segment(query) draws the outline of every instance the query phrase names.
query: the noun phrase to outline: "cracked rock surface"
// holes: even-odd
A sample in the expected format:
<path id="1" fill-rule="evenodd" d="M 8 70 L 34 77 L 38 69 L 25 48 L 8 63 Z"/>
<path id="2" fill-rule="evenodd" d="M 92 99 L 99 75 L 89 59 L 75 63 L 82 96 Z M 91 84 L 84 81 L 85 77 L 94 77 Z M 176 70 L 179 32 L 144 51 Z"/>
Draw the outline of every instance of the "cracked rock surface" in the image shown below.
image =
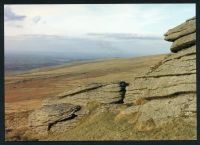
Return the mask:
<path id="1" fill-rule="evenodd" d="M 183 116 L 187 118 L 192 118 L 193 122 L 197 121 L 196 120 L 196 57 L 196 29 L 195 24 L 196 20 L 194 16 L 194 18 L 188 20 L 184 23 L 174 28 L 169 30 L 165 35 L 165 40 L 171 41 L 173 42 L 171 48 L 172 53 L 166 56 L 165 59 L 160 62 L 154 66 L 144 75 L 136 77 L 134 81 L 130 83 L 130 85 L 127 89 L 126 96 L 124 102 L 128 104 L 132 104 L 136 105 L 130 110 L 140 113 L 138 120 L 140 122 L 147 121 L 150 119 L 159 124 L 164 121 L 171 117 L 178 117 Z"/>
<path id="2" fill-rule="evenodd" d="M 73 128 L 76 127 L 80 119 L 81 119 L 89 113 L 87 109 L 88 108 L 83 107 L 89 103 L 87 102 L 93 102 L 93 101 L 105 104 L 114 104 L 123 103 L 123 100 L 125 96 L 127 83 L 123 81 L 120 82 L 107 84 L 97 84 L 99 83 L 90 84 L 86 86 L 77 87 L 76 89 L 64 92 L 58 95 L 53 98 L 45 99 L 43 102 L 43 107 L 36 110 L 30 114 L 29 119 L 29 125 L 34 131 L 38 131 L 43 134 L 46 134 L 51 131 L 52 132 L 63 132 Z"/>
<path id="3" fill-rule="evenodd" d="M 82 86 L 70 91 L 64 92 L 53 98 L 50 98 L 43 101 L 43 105 L 59 103 L 69 103 L 81 105 L 85 105 L 89 102 L 94 101 L 102 103 L 123 103 L 123 102 L 125 95 L 126 89 L 125 89 L 128 84 L 126 82 L 122 82 L 120 85 L 120 82 L 116 82 L 118 83 L 103 84 L 93 83 L 95 84 L 90 84 L 86 86 Z"/>
<path id="4" fill-rule="evenodd" d="M 57 104 L 44 106 L 41 108 L 34 110 L 29 116 L 29 126 L 34 130 L 39 133 L 44 134 L 51 130 L 51 129 L 55 127 L 53 126 L 61 122 L 65 122 L 65 121 L 74 119 L 77 115 L 75 113 L 81 109 L 81 106 L 63 103 L 61 104 Z M 69 122 L 68 123 L 67 121 L 68 125 L 66 124 L 62 127 L 67 128 L 68 128 Z"/>

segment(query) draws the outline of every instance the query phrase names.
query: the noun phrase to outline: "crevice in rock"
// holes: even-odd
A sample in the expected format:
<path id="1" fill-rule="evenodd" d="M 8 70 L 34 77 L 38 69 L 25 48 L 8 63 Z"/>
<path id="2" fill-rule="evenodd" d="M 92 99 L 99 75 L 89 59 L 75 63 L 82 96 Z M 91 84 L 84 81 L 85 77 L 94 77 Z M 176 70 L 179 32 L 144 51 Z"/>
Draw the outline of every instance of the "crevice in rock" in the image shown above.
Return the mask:
<path id="1" fill-rule="evenodd" d="M 49 132 L 51 128 L 56 124 L 60 122 L 62 122 L 76 118 L 78 116 L 76 114 L 72 114 L 71 117 L 66 118 L 61 120 L 58 120 L 49 124 L 48 125 L 48 130 Z"/>
<path id="2" fill-rule="evenodd" d="M 178 95 L 189 94 L 196 93 L 196 91 L 185 91 L 181 92 L 176 92 L 168 95 L 162 96 L 157 96 L 145 97 L 144 99 L 149 101 L 159 99 L 165 99 L 170 98 L 174 98 Z"/>
<path id="3" fill-rule="evenodd" d="M 184 83 L 179 83 L 172 85 L 161 87 L 156 88 L 152 89 L 147 89 L 150 90 L 156 90 L 164 88 L 166 89 L 167 88 L 175 87 L 181 85 L 192 85 L 197 83 L 193 82 L 188 83 L 182 82 Z"/>
<path id="4" fill-rule="evenodd" d="M 172 74 L 160 75 L 152 76 L 154 75 L 150 76 L 145 76 L 135 77 L 136 79 L 147 78 L 156 78 L 163 77 L 176 76 L 181 76 L 188 75 L 197 74 L 195 73 L 183 73 L 181 74 Z"/>
<path id="5" fill-rule="evenodd" d="M 175 59 L 181 59 L 183 57 L 194 55 L 196 55 L 196 52 L 191 52 L 193 53 L 190 53 L 176 57 L 169 59 L 164 60 L 163 63 L 165 63 L 169 61 L 171 61 Z M 189 59 L 188 58 L 188 60 L 189 60 Z"/>
<path id="6" fill-rule="evenodd" d="M 183 82 L 184 83 L 179 83 L 172 85 L 167 86 L 167 85 L 163 87 L 163 86 L 155 88 L 149 89 L 151 88 L 143 88 L 128 90 L 131 91 L 138 91 L 147 90 L 147 89 L 151 91 L 154 90 L 152 91 L 157 90 L 164 88 L 168 88 L 175 87 L 181 85 L 190 85 L 197 84 L 195 82 L 191 82 L 187 83 Z M 135 93 L 138 94 L 140 93 Z M 133 94 L 133 93 L 132 92 L 132 94 Z"/>
<path id="7" fill-rule="evenodd" d="M 124 99 L 126 94 L 126 87 L 129 86 L 129 83 L 128 83 L 124 81 L 121 81 L 119 82 L 120 90 L 119 92 L 120 96 L 121 99 L 117 101 L 110 103 L 113 104 L 123 104 L 124 103 Z"/>

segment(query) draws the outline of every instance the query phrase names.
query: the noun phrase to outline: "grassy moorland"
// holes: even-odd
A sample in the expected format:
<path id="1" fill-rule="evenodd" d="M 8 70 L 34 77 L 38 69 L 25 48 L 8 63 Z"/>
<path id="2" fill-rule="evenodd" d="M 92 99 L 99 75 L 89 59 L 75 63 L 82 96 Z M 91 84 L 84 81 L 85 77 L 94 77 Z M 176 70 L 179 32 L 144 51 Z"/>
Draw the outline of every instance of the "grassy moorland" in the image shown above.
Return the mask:
<path id="1" fill-rule="evenodd" d="M 76 63 L 38 69 L 33 70 L 25 72 L 15 75 L 6 75 L 5 80 L 5 101 L 6 123 L 6 133 L 7 138 L 16 138 L 17 134 L 19 134 L 20 130 L 24 130 L 27 126 L 28 121 L 27 119 L 29 111 L 37 108 L 41 106 L 41 100 L 48 97 L 52 97 L 64 91 L 72 89 L 82 85 L 88 84 L 96 82 L 102 83 L 107 82 L 113 82 L 117 81 L 122 80 L 129 82 L 134 79 L 134 76 L 143 73 L 149 69 L 149 67 L 153 65 L 164 58 L 166 55 L 154 55 L 152 56 L 146 56 L 134 58 L 128 58 L 124 59 L 120 58 L 105 60 L 99 60 L 87 62 Z M 108 119 L 104 118 L 105 122 Z M 112 117 L 112 113 L 110 116 Z"/>
<path id="2" fill-rule="evenodd" d="M 52 67 L 33 70 L 23 73 L 16 75 L 7 75 L 5 78 L 5 93 L 6 113 L 12 110 L 16 111 L 21 108 L 30 109 L 35 108 L 34 104 L 39 104 L 40 100 L 46 97 L 50 97 L 62 92 L 68 90 L 75 88 L 82 85 L 89 84 L 95 82 L 110 82 L 122 80 L 129 82 L 135 78 L 133 77 L 144 72 L 148 70 L 150 66 L 156 63 L 166 55 L 155 55 L 151 56 L 147 56 L 134 58 L 128 58 L 124 59 L 120 58 L 118 59 L 102 60 L 87 62 L 76 63 L 68 65 L 64 65 Z M 17 108 L 11 109 L 13 104 Z"/>

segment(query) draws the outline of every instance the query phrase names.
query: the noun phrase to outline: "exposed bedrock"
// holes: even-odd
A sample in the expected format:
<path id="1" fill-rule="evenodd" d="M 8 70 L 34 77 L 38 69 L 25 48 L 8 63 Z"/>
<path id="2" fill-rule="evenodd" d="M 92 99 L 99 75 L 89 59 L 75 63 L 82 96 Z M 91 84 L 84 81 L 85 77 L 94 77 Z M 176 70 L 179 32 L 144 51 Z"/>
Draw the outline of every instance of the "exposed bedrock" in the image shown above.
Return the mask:
<path id="1" fill-rule="evenodd" d="M 150 72 L 143 76 L 139 76 L 135 78 L 134 82 L 130 84 L 130 85 L 127 89 L 125 100 L 126 103 L 130 103 L 134 100 L 141 98 L 145 98 L 166 97 L 174 94 L 181 93 L 188 93 L 186 92 L 192 93 L 190 92 L 196 93 L 196 55 L 195 46 L 185 49 L 177 53 L 172 54 L 164 59 L 156 69 L 152 70 L 150 70 Z"/>
<path id="2" fill-rule="evenodd" d="M 172 29 L 168 30 L 164 35 L 165 36 L 165 40 L 173 42 L 178 39 L 182 37 L 196 32 L 196 18 L 194 17 L 190 19 L 189 19 L 185 22 Z"/>
<path id="3" fill-rule="evenodd" d="M 70 128 L 72 122 L 70 121 L 77 117 L 76 113 L 82 108 L 78 105 L 67 104 L 61 103 L 63 104 L 58 104 L 43 106 L 42 108 L 34 110 L 29 116 L 29 127 L 33 129 L 34 131 L 39 133 L 40 134 L 45 134 L 52 129 L 56 125 L 63 122 L 68 122 L 60 129 L 62 130 L 56 130 L 59 131 L 65 130 L 69 128 Z"/>
<path id="4" fill-rule="evenodd" d="M 126 91 L 126 86 L 128 86 L 128 83 L 121 81 L 121 82 L 106 84 L 100 84 L 96 83 L 87 85 L 88 86 L 83 86 L 76 88 L 76 89 L 64 92 L 53 98 L 50 98 L 43 101 L 43 105 L 61 103 L 69 103 L 81 105 L 85 105 L 89 102 L 94 101 L 102 103 L 111 103 L 109 104 L 116 103 L 123 103 Z"/>
<path id="5" fill-rule="evenodd" d="M 73 128 L 77 126 L 79 122 L 84 116 L 88 115 L 89 111 L 85 106 L 90 102 L 94 101 L 99 103 L 108 104 L 114 104 L 123 103 L 126 91 L 126 86 L 129 84 L 121 80 L 121 82 L 106 84 L 98 84 L 96 83 L 85 86 L 79 87 L 73 90 L 67 91 L 60 94 L 52 98 L 46 99 L 43 102 L 43 107 L 36 110 L 29 115 L 29 126 L 32 130 L 34 132 L 38 132 L 44 135 L 47 134 L 52 131 L 53 132 L 63 132 Z"/>
<path id="6" fill-rule="evenodd" d="M 197 18 L 193 17 L 180 25 L 174 28 L 169 30 L 168 32 L 164 34 L 165 36 L 165 40 L 170 41 L 174 42 L 173 43 L 170 49 L 171 49 L 172 52 L 176 52 L 180 50 L 195 44 L 196 42 L 196 19 Z"/>
<path id="7" fill-rule="evenodd" d="M 194 124 L 196 121 L 196 21 L 195 17 L 188 20 L 184 23 L 174 28 L 169 30 L 165 35 L 165 40 L 171 41 L 173 42 L 171 48 L 172 53 L 168 55 L 160 62 L 154 66 L 144 75 L 136 77 L 134 81 L 127 87 L 127 91 L 126 96 L 124 102 L 128 104 L 134 104 L 135 106 L 128 109 L 139 114 L 138 118 L 138 122 L 142 122 L 152 120 L 158 124 L 162 122 L 167 120 L 167 118 L 184 116 L 186 118 L 190 118 Z"/>

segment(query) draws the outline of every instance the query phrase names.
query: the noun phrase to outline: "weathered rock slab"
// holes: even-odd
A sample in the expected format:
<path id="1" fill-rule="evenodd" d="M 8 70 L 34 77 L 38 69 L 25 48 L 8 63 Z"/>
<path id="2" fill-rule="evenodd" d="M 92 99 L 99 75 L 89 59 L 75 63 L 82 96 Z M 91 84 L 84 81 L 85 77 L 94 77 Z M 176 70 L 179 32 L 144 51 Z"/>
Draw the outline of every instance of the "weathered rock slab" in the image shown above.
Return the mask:
<path id="1" fill-rule="evenodd" d="M 28 120 L 29 118 L 29 127 L 33 129 L 34 131 L 38 131 L 38 133 L 44 134 L 48 132 L 54 124 L 56 124 L 59 122 L 65 121 L 73 119 L 76 115 L 75 113 L 81 109 L 81 107 L 77 105 L 67 104 L 63 103 L 61 104 L 57 104 L 44 106 L 41 108 L 35 110 L 30 114 Z"/>
<path id="2" fill-rule="evenodd" d="M 173 41 L 172 42 L 182 37 L 190 34 L 195 32 L 196 30 L 196 21 L 195 19 L 191 19 L 189 20 L 188 20 L 182 24 L 172 29 L 171 29 L 166 33 L 165 34 L 165 40 L 169 41 Z"/>
<path id="3" fill-rule="evenodd" d="M 94 84 L 86 86 L 81 87 L 74 90 L 67 91 L 54 97 L 55 98 L 50 98 L 43 101 L 43 105 L 53 104 L 58 103 L 56 104 L 63 103 L 69 103 L 81 105 L 86 105 L 88 102 L 95 101 L 102 103 L 122 103 L 125 96 L 126 89 L 125 89 L 128 84 L 125 83 L 124 85 L 117 82 L 118 83 L 102 84 Z"/>
<path id="4" fill-rule="evenodd" d="M 130 116 L 129 124 L 130 123 L 132 123 L 137 124 L 136 128 L 141 131 L 141 128 L 152 129 L 157 127 L 160 126 L 168 121 L 168 119 L 173 118 L 182 117 L 186 119 L 190 118 L 191 122 L 196 122 L 196 94 L 190 93 L 188 94 L 184 94 L 176 95 L 171 98 L 159 98 L 148 101 L 144 104 L 130 107 L 122 111 L 117 117 L 125 117 Z M 136 117 L 132 118 L 131 117 L 134 113 Z"/>
<path id="5" fill-rule="evenodd" d="M 170 49 L 172 52 L 177 52 L 188 47 L 192 46 L 196 44 L 196 33 L 192 33 L 192 34 L 187 35 L 180 38 L 174 41 Z"/>
<path id="6" fill-rule="evenodd" d="M 196 93 L 196 47 L 194 46 L 187 49 L 182 50 L 177 53 L 173 53 L 169 55 L 163 60 L 159 63 L 159 65 L 145 75 L 136 77 L 135 79 L 127 88 L 126 96 L 124 100 L 125 103 L 132 103 L 137 100 L 140 99 L 145 99 L 165 97 L 171 96 L 179 94 L 190 93 Z"/>

